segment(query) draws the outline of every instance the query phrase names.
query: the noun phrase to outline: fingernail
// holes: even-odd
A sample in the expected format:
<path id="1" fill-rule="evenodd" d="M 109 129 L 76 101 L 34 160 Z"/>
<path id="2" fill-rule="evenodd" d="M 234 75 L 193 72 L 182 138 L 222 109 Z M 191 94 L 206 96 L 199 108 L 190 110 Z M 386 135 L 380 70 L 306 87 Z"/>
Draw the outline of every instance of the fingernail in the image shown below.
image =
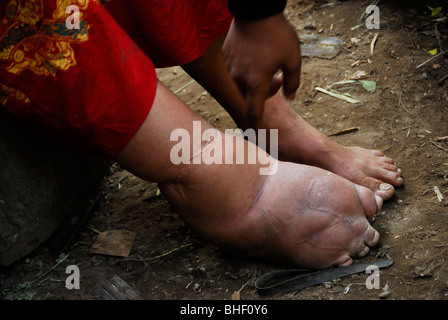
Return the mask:
<path id="1" fill-rule="evenodd" d="M 389 190 L 393 188 L 393 186 L 389 184 L 383 184 L 385 183 L 381 184 L 380 183 L 379 189 L 383 191 L 385 191 Z"/>

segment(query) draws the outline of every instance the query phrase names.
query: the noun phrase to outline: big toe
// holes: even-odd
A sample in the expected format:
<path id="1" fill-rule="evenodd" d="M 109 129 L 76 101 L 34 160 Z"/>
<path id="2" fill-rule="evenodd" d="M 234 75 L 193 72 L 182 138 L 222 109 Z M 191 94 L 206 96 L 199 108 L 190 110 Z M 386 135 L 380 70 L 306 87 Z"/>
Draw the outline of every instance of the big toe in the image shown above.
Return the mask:
<path id="1" fill-rule="evenodd" d="M 362 186 L 356 185 L 356 186 L 361 204 L 364 210 L 365 214 L 368 219 L 372 218 L 382 207 L 383 205 L 383 198 L 374 193 L 368 188 Z"/>
<path id="2" fill-rule="evenodd" d="M 366 177 L 363 182 L 362 184 L 369 189 L 374 192 L 375 195 L 380 197 L 384 200 L 386 200 L 391 199 L 395 192 L 395 189 L 393 185 L 374 178 Z"/>

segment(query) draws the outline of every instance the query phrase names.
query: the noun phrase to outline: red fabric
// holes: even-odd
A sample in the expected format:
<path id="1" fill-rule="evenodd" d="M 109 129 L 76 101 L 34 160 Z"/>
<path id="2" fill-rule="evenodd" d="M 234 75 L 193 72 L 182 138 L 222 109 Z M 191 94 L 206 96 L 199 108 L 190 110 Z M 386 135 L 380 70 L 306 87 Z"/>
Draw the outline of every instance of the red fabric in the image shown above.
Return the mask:
<path id="1" fill-rule="evenodd" d="M 200 57 L 214 39 L 227 32 L 233 19 L 232 14 L 228 11 L 226 0 L 110 0 L 105 4 L 106 8 L 127 33 L 134 39 L 139 46 L 152 60 L 157 67 L 163 67 L 181 65 L 191 62 Z"/>
<path id="2" fill-rule="evenodd" d="M 138 47 L 100 4 L 91 1 L 87 8 L 81 10 L 84 29 L 70 31 L 65 26 L 66 15 L 56 19 L 58 9 L 56 1 L 45 1 L 44 5 L 30 9 L 26 16 L 28 20 L 23 20 L 24 6 L 12 18 L 4 20 L 8 22 L 2 31 L 2 42 L 3 54 L 0 60 L 0 84 L 7 93 L 16 90 L 27 97 L 21 99 L 15 94 L 10 94 L 3 105 L 10 112 L 89 154 L 108 157 L 113 157 L 130 141 L 146 118 L 154 100 L 156 88 L 156 76 L 154 66 L 151 61 Z M 6 16 L 12 9 L 2 5 L 0 16 Z M 5 46 L 9 41 L 12 50 L 7 56 Z M 20 64 L 15 57 L 27 56 Z M 37 17 L 37 21 L 32 20 L 33 15 Z"/>
<path id="3" fill-rule="evenodd" d="M 0 5 L 0 59 L 0 102 L 9 112 L 43 129 L 83 152 L 100 157 L 113 157 L 128 144 L 148 115 L 154 100 L 157 83 L 155 68 L 152 59 L 160 66 L 179 65 L 193 61 L 200 56 L 217 36 L 226 32 L 231 22 L 231 16 L 225 6 L 225 0 L 205 1 L 151 0 L 111 0 L 104 6 L 95 1 L 75 0 L 70 2 L 80 7 L 80 29 L 67 29 L 65 23 L 68 16 L 65 12 L 66 0 L 10 0 Z"/>

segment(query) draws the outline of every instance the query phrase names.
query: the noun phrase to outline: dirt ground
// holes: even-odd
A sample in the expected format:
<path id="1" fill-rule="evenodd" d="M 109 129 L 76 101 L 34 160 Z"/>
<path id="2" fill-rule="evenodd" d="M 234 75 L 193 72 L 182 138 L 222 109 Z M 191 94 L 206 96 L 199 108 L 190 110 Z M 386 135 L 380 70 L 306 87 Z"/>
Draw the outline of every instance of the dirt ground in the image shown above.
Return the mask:
<path id="1" fill-rule="evenodd" d="M 93 215 L 77 241 L 63 257 L 52 254 L 46 246 L 10 267 L 0 270 L 0 282 L 2 299 L 66 300 L 101 299 L 98 291 L 99 285 L 118 275 L 144 299 L 153 300 L 189 299 L 194 300 L 230 300 L 236 290 L 244 300 L 323 300 L 420 299 L 436 300 L 448 298 L 448 223 L 448 80 L 442 80 L 448 73 L 448 55 L 441 55 L 431 60 L 430 50 L 437 49 L 439 53 L 448 47 L 447 22 L 436 22 L 426 4 L 436 7 L 445 3 L 383 1 L 379 4 L 381 19 L 380 30 L 369 30 L 362 26 L 356 28 L 365 9 L 372 1 L 359 0 L 338 2 L 290 0 L 286 14 L 299 35 L 310 34 L 319 38 L 338 37 L 344 41 L 339 54 L 331 59 L 303 57 L 302 84 L 292 107 L 308 121 L 327 135 L 351 128 L 357 128 L 353 132 L 331 136 L 339 143 L 379 149 L 395 160 L 403 172 L 405 183 L 371 223 L 381 234 L 380 243 L 365 257 L 355 262 L 362 263 L 387 258 L 395 259 L 394 266 L 380 271 L 380 289 L 368 289 L 365 285 L 367 275 L 363 273 L 304 289 L 298 292 L 260 298 L 253 284 L 264 273 L 283 267 L 275 264 L 232 257 L 197 237 L 170 208 L 163 196 L 157 194 L 157 185 L 142 181 L 116 166 L 104 184 L 101 206 Z M 204 118 L 220 129 L 235 128 L 233 121 L 206 91 L 177 67 L 159 70 L 159 78 Z M 125 229 L 137 233 L 130 254 L 127 258 L 88 253 L 99 231 Z M 315 90 L 346 79 L 357 71 L 366 71 L 365 80 L 375 81 L 377 86 L 374 92 L 367 91 L 359 84 L 347 84 L 339 91 L 347 91 L 362 102 L 353 104 Z M 66 269 L 69 265 L 78 265 L 81 277 L 80 289 L 65 289 Z M 373 55 L 370 46 L 377 32 Z M 448 13 L 448 6 L 443 8 L 442 15 Z M 437 197 L 437 187 L 444 199 Z"/>

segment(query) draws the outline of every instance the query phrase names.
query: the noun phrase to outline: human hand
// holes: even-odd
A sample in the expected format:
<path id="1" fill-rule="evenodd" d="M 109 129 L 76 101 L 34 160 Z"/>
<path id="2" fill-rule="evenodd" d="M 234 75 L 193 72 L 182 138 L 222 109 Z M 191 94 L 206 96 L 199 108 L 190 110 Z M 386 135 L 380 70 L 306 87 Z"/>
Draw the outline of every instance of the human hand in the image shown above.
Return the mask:
<path id="1" fill-rule="evenodd" d="M 286 98 L 293 99 L 300 84 L 301 58 L 299 38 L 282 13 L 264 19 L 251 21 L 242 21 L 234 20 L 224 43 L 223 50 L 230 72 L 246 99 L 247 115 L 251 120 L 256 122 L 261 120 L 266 99 L 275 94 L 283 85 L 283 91 Z M 274 79 L 275 73 L 281 69 L 283 76 Z"/>

